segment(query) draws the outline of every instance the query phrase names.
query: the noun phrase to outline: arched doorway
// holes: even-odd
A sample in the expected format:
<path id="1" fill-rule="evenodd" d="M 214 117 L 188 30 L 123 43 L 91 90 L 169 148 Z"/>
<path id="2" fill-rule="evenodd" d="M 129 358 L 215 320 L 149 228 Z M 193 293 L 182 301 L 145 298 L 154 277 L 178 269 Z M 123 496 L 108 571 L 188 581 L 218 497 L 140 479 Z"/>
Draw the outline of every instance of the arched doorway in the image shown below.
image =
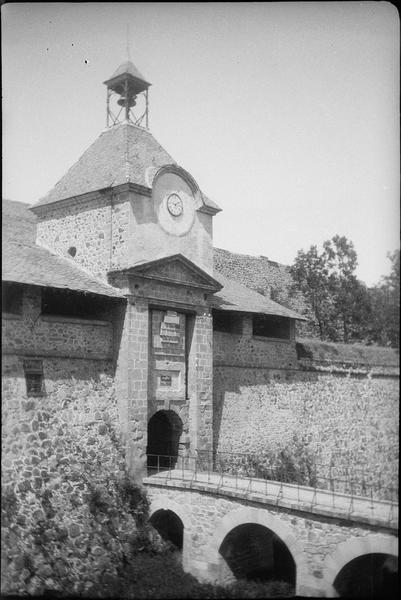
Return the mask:
<path id="1" fill-rule="evenodd" d="M 225 537 L 220 547 L 219 552 L 235 578 L 257 581 L 283 581 L 294 587 L 296 582 L 296 567 L 295 562 L 289 550 L 282 540 L 272 531 L 266 527 L 255 523 L 244 523 L 231 530 Z"/>
<path id="2" fill-rule="evenodd" d="M 172 543 L 178 550 L 182 551 L 183 545 L 183 540 L 184 526 L 182 521 L 174 511 L 161 509 L 155 512 L 150 518 L 150 522 L 164 540 Z"/>
<path id="3" fill-rule="evenodd" d="M 397 557 L 388 554 L 380 553 L 372 553 L 359 556 L 350 561 L 343 567 L 335 578 L 333 586 L 340 597 L 361 598 L 398 598 L 398 564 Z"/>
<path id="4" fill-rule="evenodd" d="M 166 410 L 162 410 L 155 413 L 148 422 L 148 430 L 147 461 L 149 474 L 162 470 L 173 468 L 177 462 L 179 443 L 183 428 L 183 424 L 180 418 L 174 411 Z"/>

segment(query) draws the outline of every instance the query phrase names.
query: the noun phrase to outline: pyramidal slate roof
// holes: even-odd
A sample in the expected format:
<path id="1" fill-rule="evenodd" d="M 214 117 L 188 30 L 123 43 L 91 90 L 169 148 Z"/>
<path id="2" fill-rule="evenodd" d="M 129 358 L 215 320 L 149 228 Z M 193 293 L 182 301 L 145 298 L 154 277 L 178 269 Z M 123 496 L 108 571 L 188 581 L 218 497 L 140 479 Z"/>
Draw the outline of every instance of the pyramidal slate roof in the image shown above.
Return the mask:
<path id="1" fill-rule="evenodd" d="M 143 76 L 139 71 L 135 65 L 130 61 L 126 61 L 119 66 L 112 75 L 112 76 L 105 81 L 109 81 L 117 77 L 126 73 L 130 75 L 147 83 L 149 83 Z"/>
<path id="2" fill-rule="evenodd" d="M 121 297 L 122 293 L 117 289 L 91 275 L 67 259 L 55 255 L 46 249 L 35 244 L 36 230 L 36 218 L 28 209 L 28 205 L 11 201 L 3 200 L 2 213 L 3 218 L 2 227 L 2 281 L 8 282 L 78 291 L 112 297 Z"/>
<path id="3" fill-rule="evenodd" d="M 106 129 L 57 183 L 49 193 L 30 208 L 44 206 L 65 199 L 128 183 L 135 184 L 145 188 L 151 188 L 154 175 L 160 167 L 167 165 L 178 165 L 167 151 L 162 147 L 147 129 L 125 122 Z M 204 204 L 216 212 L 222 209 L 201 191 L 201 196 Z"/>
<path id="4" fill-rule="evenodd" d="M 147 129 L 126 122 L 109 128 L 103 132 L 59 181 L 49 193 L 36 204 L 33 208 L 68 198 L 123 184 L 130 183 L 149 188 L 154 174 L 159 167 L 169 164 L 176 164 L 172 157 L 166 152 Z"/>

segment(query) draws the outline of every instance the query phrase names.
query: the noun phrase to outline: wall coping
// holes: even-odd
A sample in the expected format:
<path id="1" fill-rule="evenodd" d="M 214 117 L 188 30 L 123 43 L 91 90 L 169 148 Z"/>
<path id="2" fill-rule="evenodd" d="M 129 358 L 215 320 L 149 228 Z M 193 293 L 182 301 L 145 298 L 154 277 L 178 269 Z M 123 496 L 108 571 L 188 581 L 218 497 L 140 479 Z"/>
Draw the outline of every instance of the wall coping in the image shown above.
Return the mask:
<path id="1" fill-rule="evenodd" d="M 55 358 L 68 359 L 89 360 L 110 361 L 114 359 L 111 353 L 94 353 L 94 354 L 78 352 L 74 353 L 51 351 L 43 351 L 30 348 L 18 349 L 2 347 L 2 354 L 5 356 L 17 356 L 37 358 Z"/>
<path id="2" fill-rule="evenodd" d="M 107 327 L 111 325 L 111 321 L 106 321 L 95 319 L 87 319 L 76 317 L 72 317 L 61 315 L 50 315 L 40 314 L 40 320 L 46 322 L 50 322 L 67 323 L 87 325 L 94 326 L 100 326 Z"/>
<path id="3" fill-rule="evenodd" d="M 2 319 L 5 320 L 21 320 L 23 319 L 23 315 L 21 314 L 17 314 L 5 312 L 2 312 Z"/>

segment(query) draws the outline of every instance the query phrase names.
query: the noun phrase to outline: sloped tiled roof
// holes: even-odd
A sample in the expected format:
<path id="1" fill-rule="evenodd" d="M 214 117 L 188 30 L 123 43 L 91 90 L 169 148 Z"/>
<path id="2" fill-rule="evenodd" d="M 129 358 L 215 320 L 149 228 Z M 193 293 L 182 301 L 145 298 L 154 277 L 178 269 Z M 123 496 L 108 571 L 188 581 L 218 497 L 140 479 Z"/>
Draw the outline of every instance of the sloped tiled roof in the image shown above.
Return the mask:
<path id="1" fill-rule="evenodd" d="M 154 171 L 162 166 L 175 163 L 171 156 L 165 151 L 148 130 L 130 123 L 123 123 L 106 129 L 101 134 L 59 181 L 49 193 L 33 207 L 41 206 L 64 199 L 127 183 L 131 183 L 146 187 L 150 187 L 148 171 L 153 167 Z"/>
<path id="2" fill-rule="evenodd" d="M 3 201 L 2 250 L 2 281 L 72 290 L 112 297 L 121 297 L 121 291 L 95 278 L 68 260 L 57 256 L 34 243 L 36 226 L 36 218 L 29 211 L 26 204 L 7 201 Z"/>
<path id="3" fill-rule="evenodd" d="M 36 203 L 32 208 L 43 206 L 65 199 L 128 183 L 135 184 L 150 189 L 153 181 L 154 176 L 160 167 L 176 163 L 172 157 L 167 153 L 148 130 L 130 123 L 123 123 L 114 126 L 104 131 L 67 172 L 47 195 Z M 203 204 L 216 212 L 221 210 L 218 205 L 201 192 Z"/>
<path id="4" fill-rule="evenodd" d="M 30 244 L 35 244 L 36 236 L 36 229 L 37 217 L 28 210 L 28 204 L 7 200 L 4 199 L 2 203 L 2 234 L 3 244 L 6 240 Z"/>
<path id="5" fill-rule="evenodd" d="M 303 316 L 275 302 L 269 298 L 258 293 L 215 271 L 214 272 L 214 278 L 224 287 L 211 298 L 211 306 L 216 309 L 222 310 L 272 315 L 286 317 L 299 320 L 307 320 Z"/>

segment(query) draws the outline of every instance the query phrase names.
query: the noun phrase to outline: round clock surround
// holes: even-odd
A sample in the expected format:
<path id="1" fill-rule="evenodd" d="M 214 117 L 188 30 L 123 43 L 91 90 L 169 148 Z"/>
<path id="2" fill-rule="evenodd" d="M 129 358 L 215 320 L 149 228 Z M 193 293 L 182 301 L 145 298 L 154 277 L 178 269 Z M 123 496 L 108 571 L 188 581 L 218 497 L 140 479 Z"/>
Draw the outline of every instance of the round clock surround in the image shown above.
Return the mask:
<path id="1" fill-rule="evenodd" d="M 183 202 L 180 196 L 175 192 L 173 192 L 168 196 L 167 201 L 167 208 L 169 212 L 173 217 L 177 217 L 181 215 L 183 212 Z"/>

